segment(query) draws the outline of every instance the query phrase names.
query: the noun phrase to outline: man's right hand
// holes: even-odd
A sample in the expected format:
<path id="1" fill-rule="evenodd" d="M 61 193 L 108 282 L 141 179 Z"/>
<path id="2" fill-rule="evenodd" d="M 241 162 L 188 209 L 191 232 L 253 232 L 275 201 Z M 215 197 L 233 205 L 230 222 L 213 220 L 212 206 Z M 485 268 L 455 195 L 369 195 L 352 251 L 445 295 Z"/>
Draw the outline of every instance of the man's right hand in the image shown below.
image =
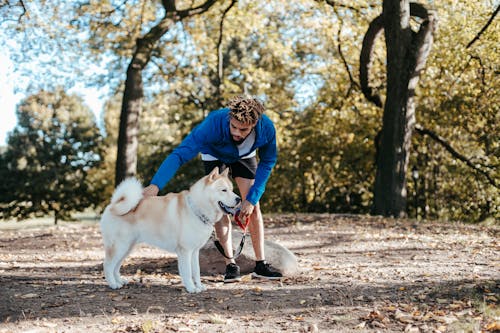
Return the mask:
<path id="1" fill-rule="evenodd" d="M 150 185 L 144 188 L 143 191 L 143 195 L 144 197 L 155 196 L 158 194 L 159 190 L 158 186 L 154 185 L 155 184 L 150 184 Z"/>

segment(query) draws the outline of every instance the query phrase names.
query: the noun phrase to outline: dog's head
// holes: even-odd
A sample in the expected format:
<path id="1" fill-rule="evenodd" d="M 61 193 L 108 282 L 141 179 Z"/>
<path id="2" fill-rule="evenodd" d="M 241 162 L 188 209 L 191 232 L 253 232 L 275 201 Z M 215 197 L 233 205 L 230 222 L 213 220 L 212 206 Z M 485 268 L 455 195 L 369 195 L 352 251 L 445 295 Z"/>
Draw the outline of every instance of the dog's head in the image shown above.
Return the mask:
<path id="1" fill-rule="evenodd" d="M 209 174 L 203 179 L 206 190 L 205 192 L 207 197 L 211 202 L 216 204 L 221 209 L 223 213 L 230 214 L 234 214 L 237 208 L 241 202 L 241 198 L 233 192 L 233 185 L 228 176 L 229 170 L 227 167 L 222 173 L 219 174 L 219 168 L 215 167 L 210 174 Z"/>

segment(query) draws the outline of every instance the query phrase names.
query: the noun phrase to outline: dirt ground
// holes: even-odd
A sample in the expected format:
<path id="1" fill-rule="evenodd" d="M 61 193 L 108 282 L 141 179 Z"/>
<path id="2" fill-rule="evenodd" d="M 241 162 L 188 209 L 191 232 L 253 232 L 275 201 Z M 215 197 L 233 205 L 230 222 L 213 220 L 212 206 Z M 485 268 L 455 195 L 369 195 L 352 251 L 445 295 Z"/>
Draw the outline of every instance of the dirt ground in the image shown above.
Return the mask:
<path id="1" fill-rule="evenodd" d="M 209 290 L 194 295 L 186 293 L 180 284 L 175 256 L 147 246 L 139 246 L 126 261 L 122 273 L 133 282 L 117 291 L 108 288 L 103 278 L 102 267 L 103 253 L 98 225 L 95 221 L 59 224 L 0 223 L 0 332 L 240 332 L 500 332 L 499 290 L 500 286 L 500 228 L 447 223 L 421 222 L 346 215 L 265 215 L 267 237 L 289 248 L 298 257 L 300 272 L 279 282 L 256 280 L 246 275 L 240 283 L 224 285 L 220 275 L 201 277 Z"/>

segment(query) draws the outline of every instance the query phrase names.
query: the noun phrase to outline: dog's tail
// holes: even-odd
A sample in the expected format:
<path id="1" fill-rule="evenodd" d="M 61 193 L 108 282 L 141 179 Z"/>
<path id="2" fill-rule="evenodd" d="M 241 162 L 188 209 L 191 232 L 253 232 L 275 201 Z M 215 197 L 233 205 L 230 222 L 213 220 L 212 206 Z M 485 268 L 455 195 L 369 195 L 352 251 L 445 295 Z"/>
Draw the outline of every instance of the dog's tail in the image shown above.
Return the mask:
<path id="1" fill-rule="evenodd" d="M 110 205 L 109 206 L 112 213 L 116 215 L 125 215 L 131 210 L 135 208 L 143 198 L 143 188 L 141 183 L 135 178 L 128 178 L 121 182 L 115 190 L 112 196 Z"/>

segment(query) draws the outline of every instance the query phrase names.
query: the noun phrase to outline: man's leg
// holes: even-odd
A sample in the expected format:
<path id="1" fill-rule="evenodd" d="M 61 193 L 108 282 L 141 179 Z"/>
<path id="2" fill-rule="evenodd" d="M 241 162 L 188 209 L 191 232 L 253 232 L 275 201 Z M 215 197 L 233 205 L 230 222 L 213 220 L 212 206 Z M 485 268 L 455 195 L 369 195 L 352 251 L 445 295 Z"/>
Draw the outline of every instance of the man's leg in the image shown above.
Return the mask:
<path id="1" fill-rule="evenodd" d="M 255 257 L 257 261 L 265 260 L 266 257 L 264 251 L 264 221 L 262 218 L 262 213 L 260 210 L 260 205 L 261 204 L 257 203 L 250 218 L 248 229 L 252 238 L 253 249 L 255 253 Z M 250 189 L 254 182 L 254 179 L 249 179 L 237 177 L 233 180 L 235 180 L 241 195 L 241 199 L 245 200 Z"/>
<path id="2" fill-rule="evenodd" d="M 231 221 L 228 215 L 224 215 L 222 219 L 214 225 L 217 238 L 224 249 L 226 256 L 232 258 L 233 254 L 232 240 L 231 233 L 232 228 L 231 225 Z M 233 259 L 224 258 L 226 265 L 231 263 L 235 263 L 235 260 Z"/>
<path id="3" fill-rule="evenodd" d="M 276 279 L 281 279 L 282 274 L 265 261 L 264 242 L 264 230 L 263 219 L 259 204 L 258 202 L 250 216 L 249 229 L 256 258 L 256 265 L 252 275 L 256 277 L 275 280 Z M 254 179 L 247 179 L 240 177 L 235 177 L 235 180 L 239 188 L 242 199 L 245 200 L 250 188 L 254 184 Z"/>
<path id="4" fill-rule="evenodd" d="M 222 246 L 226 256 L 230 258 L 224 257 L 225 261 L 226 267 L 224 275 L 224 282 L 227 283 L 236 282 L 241 280 L 240 272 L 240 268 L 235 264 L 235 260 L 233 258 L 232 238 L 231 231 L 231 221 L 228 215 L 224 215 L 222 219 L 218 222 L 215 225 L 216 236 Z"/>
<path id="5" fill-rule="evenodd" d="M 257 262 L 265 260 L 264 243 L 264 232 L 263 219 L 259 202 L 255 207 L 253 212 L 250 217 L 249 225 L 248 225 Z M 242 200 L 245 200 L 251 186 L 253 185 L 254 181 L 253 179 L 249 179 L 238 177 L 236 177 L 235 180 L 239 189 Z"/>

